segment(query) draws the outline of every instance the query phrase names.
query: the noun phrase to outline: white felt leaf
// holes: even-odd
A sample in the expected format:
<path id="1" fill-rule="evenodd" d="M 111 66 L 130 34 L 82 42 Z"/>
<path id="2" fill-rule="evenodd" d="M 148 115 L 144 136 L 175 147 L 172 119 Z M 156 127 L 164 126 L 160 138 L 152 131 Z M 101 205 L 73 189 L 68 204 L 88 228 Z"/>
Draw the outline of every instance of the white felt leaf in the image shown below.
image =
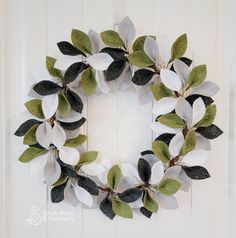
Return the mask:
<path id="1" fill-rule="evenodd" d="M 177 199 L 173 196 L 167 196 L 158 192 L 156 195 L 157 201 L 160 206 L 161 207 L 167 209 L 176 209 L 178 208 L 178 204 Z"/>
<path id="2" fill-rule="evenodd" d="M 173 65 L 175 70 L 178 75 L 182 80 L 183 86 L 185 86 L 187 82 L 190 72 L 190 68 L 182 61 L 177 59 L 175 60 Z"/>
<path id="3" fill-rule="evenodd" d="M 179 175 L 181 171 L 181 167 L 179 166 L 171 166 L 173 167 L 168 168 L 165 172 L 164 178 L 171 178 L 175 179 L 178 178 Z"/>
<path id="4" fill-rule="evenodd" d="M 164 167 L 162 162 L 161 161 L 157 161 L 156 164 L 155 162 L 151 169 L 151 177 L 149 183 L 152 184 L 158 184 L 161 180 L 163 178 L 164 172 Z"/>
<path id="5" fill-rule="evenodd" d="M 182 160 L 182 163 L 189 166 L 194 166 L 201 165 L 206 162 L 206 161 L 209 157 L 210 154 L 209 151 L 201 150 L 195 150 L 191 151 L 184 156 Z"/>
<path id="6" fill-rule="evenodd" d="M 55 123 L 52 130 L 52 142 L 57 148 L 61 148 L 65 143 L 66 139 L 66 135 L 65 132 L 61 126 L 60 126 L 56 123 Z"/>
<path id="7" fill-rule="evenodd" d="M 105 185 L 107 184 L 107 176 L 108 170 L 105 171 L 105 172 L 97 176 L 97 177 L 102 184 Z"/>
<path id="8" fill-rule="evenodd" d="M 142 198 L 139 198 L 138 200 L 132 203 L 129 203 L 130 207 L 135 209 L 136 208 L 140 208 L 144 206 L 143 201 L 142 203 Z"/>
<path id="9" fill-rule="evenodd" d="M 155 103 L 153 108 L 153 112 L 155 115 L 157 117 L 164 114 L 171 112 L 174 110 L 177 104 L 178 100 L 176 97 L 165 97 L 161 99 L 156 102 Z"/>
<path id="10" fill-rule="evenodd" d="M 154 163 L 156 163 L 158 161 L 156 156 L 153 154 L 146 154 L 141 157 L 146 160 L 149 164 L 151 167 L 152 167 Z"/>
<path id="11" fill-rule="evenodd" d="M 102 71 L 107 70 L 108 66 L 113 62 L 113 59 L 109 54 L 105 53 L 96 53 L 96 54 L 89 56 L 87 59 L 88 64 L 93 68 L 97 70 L 101 70 Z"/>
<path id="12" fill-rule="evenodd" d="M 211 145 L 209 140 L 197 133 L 196 134 L 196 144 L 195 149 L 206 150 L 211 150 Z"/>
<path id="13" fill-rule="evenodd" d="M 171 57 L 171 49 L 172 43 L 170 39 L 165 35 L 161 35 L 160 38 L 159 36 L 157 42 L 159 55 L 158 58 L 158 62 L 162 64 L 162 66 L 167 65 Z"/>
<path id="14" fill-rule="evenodd" d="M 180 190 L 185 191 L 183 192 L 188 192 L 190 188 L 191 184 L 191 179 L 188 177 L 183 169 L 182 168 L 178 177 L 178 180 L 181 184 Z"/>
<path id="15" fill-rule="evenodd" d="M 171 155 L 174 157 L 178 156 L 183 145 L 185 140 L 184 139 L 183 133 L 181 132 L 180 132 L 174 136 L 171 140 L 169 146 L 169 150 Z"/>
<path id="16" fill-rule="evenodd" d="M 80 120 L 83 116 L 82 114 L 77 112 L 73 110 L 71 110 L 69 114 L 66 117 L 62 117 L 58 111 L 56 114 L 56 118 L 57 120 L 62 122 L 69 123 L 75 122 Z"/>
<path id="17" fill-rule="evenodd" d="M 88 35 L 90 39 L 92 46 L 92 53 L 94 54 L 99 52 L 101 43 L 99 34 L 95 31 L 91 29 L 90 29 L 88 33 Z"/>
<path id="18" fill-rule="evenodd" d="M 43 96 L 34 91 L 33 88 L 36 84 L 37 83 L 33 84 L 29 90 L 28 95 L 29 97 L 37 99 L 43 99 Z"/>
<path id="19" fill-rule="evenodd" d="M 128 189 L 135 187 L 140 183 L 134 178 L 130 177 L 122 177 L 122 179 L 118 186 L 118 189 L 117 187 L 116 192 L 121 193 Z"/>
<path id="20" fill-rule="evenodd" d="M 193 89 L 192 94 L 198 94 L 210 97 L 214 96 L 220 89 L 218 85 L 213 82 L 209 81 L 205 81 L 197 87 Z"/>
<path id="21" fill-rule="evenodd" d="M 137 180 L 138 181 L 140 180 L 139 175 L 137 169 L 134 165 L 127 162 L 124 162 L 120 164 L 121 172 L 122 170 L 122 175 L 125 177 L 130 177 Z"/>
<path id="22" fill-rule="evenodd" d="M 176 73 L 168 69 L 161 69 L 160 76 L 161 80 L 164 84 L 166 87 L 170 89 L 178 92 L 180 91 L 182 87 L 182 83 L 181 80 Z"/>
<path id="23" fill-rule="evenodd" d="M 136 33 L 134 25 L 130 18 L 127 16 L 119 23 L 118 28 L 118 32 L 121 38 L 125 43 L 127 45 L 128 45 L 134 40 L 135 34 Z"/>
<path id="24" fill-rule="evenodd" d="M 58 96 L 57 94 L 53 94 L 51 95 L 45 96 L 42 101 L 42 110 L 45 117 L 47 119 L 53 116 L 57 110 L 58 104 Z"/>
<path id="25" fill-rule="evenodd" d="M 49 122 L 45 121 L 44 123 L 40 124 L 36 131 L 35 135 L 38 143 L 43 147 L 47 149 L 48 149 L 52 141 L 52 128 Z"/>
<path id="26" fill-rule="evenodd" d="M 57 60 L 54 66 L 54 67 L 65 71 L 66 70 L 73 64 L 77 62 L 81 61 L 81 57 L 79 56 L 72 56 L 64 55 L 62 56 L 57 58 Z"/>
<path id="27" fill-rule="evenodd" d="M 119 80 L 119 89 L 123 91 L 123 90 L 127 90 L 132 84 L 132 81 L 130 80 L 132 77 L 132 71 L 130 65 L 127 63 L 125 68 L 121 75 L 117 80 Z"/>
<path id="28" fill-rule="evenodd" d="M 59 158 L 65 163 L 71 165 L 75 165 L 79 162 L 80 156 L 79 151 L 77 149 L 64 146 L 60 148 L 59 153 Z"/>
<path id="29" fill-rule="evenodd" d="M 105 172 L 105 168 L 103 166 L 96 162 L 93 162 L 93 163 L 85 165 L 82 166 L 81 169 L 85 174 L 92 176 L 97 176 Z"/>
<path id="30" fill-rule="evenodd" d="M 184 98 L 183 97 L 179 97 L 178 102 L 175 109 L 176 114 L 186 121 L 187 122 L 187 126 L 190 127 L 192 123 L 192 111 L 193 111 L 191 106 L 188 101 Z"/>
<path id="31" fill-rule="evenodd" d="M 200 121 L 203 117 L 205 113 L 205 105 L 202 99 L 203 98 L 199 98 L 195 100 L 193 104 L 193 109 L 192 122 L 192 126 L 193 126 Z"/>
<path id="32" fill-rule="evenodd" d="M 149 36 L 147 36 L 145 40 L 144 45 L 143 47 L 144 51 L 153 62 L 156 63 L 156 59 L 158 54 L 157 53 L 157 45 L 156 40 Z"/>
<path id="33" fill-rule="evenodd" d="M 76 196 L 79 201 L 87 206 L 91 208 L 93 204 L 93 198 L 91 194 L 83 188 L 76 185 L 77 186 L 74 186 Z"/>
<path id="34" fill-rule="evenodd" d="M 29 162 L 29 175 L 34 175 L 40 173 L 43 169 L 49 157 L 49 153 L 47 153 L 34 159 Z"/>
<path id="35" fill-rule="evenodd" d="M 75 193 L 74 186 L 72 186 L 70 182 L 68 182 L 64 190 L 64 200 L 69 204 L 74 207 L 75 207 L 78 205 L 78 201 L 79 202 Z"/>
<path id="36" fill-rule="evenodd" d="M 101 71 L 96 70 L 96 78 L 98 89 L 103 93 L 108 94 L 110 90 L 110 89 L 105 79 L 104 73 Z"/>
<path id="37" fill-rule="evenodd" d="M 165 133 L 175 134 L 179 132 L 180 131 L 182 130 L 180 129 L 176 129 L 168 127 L 158 122 L 155 122 L 151 124 L 151 129 L 155 132 L 156 136 L 158 136 Z"/>
<path id="38" fill-rule="evenodd" d="M 61 173 L 61 168 L 59 164 L 58 163 L 55 158 L 49 157 L 44 167 L 44 175 L 46 184 L 50 186 L 56 182 L 60 177 Z"/>

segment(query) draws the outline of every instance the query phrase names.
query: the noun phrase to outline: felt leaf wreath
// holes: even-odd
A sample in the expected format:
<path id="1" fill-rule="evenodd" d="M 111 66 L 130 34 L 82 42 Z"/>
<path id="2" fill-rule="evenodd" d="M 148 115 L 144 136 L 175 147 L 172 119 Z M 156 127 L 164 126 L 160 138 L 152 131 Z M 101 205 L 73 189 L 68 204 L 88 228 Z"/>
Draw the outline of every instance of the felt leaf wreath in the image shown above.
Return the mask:
<path id="1" fill-rule="evenodd" d="M 57 44 L 60 51 L 64 56 L 58 60 L 51 57 L 46 57 L 46 66 L 50 77 L 33 85 L 31 91 L 35 97 L 24 104 L 26 108 L 34 118 L 26 121 L 16 130 L 15 135 L 23 138 L 23 143 L 28 146 L 19 159 L 22 163 L 29 163 L 32 170 L 43 170 L 45 183 L 51 187 L 51 200 L 55 203 L 65 201 L 75 207 L 80 202 L 87 207 L 94 208 L 98 207 L 108 218 L 113 219 L 116 215 L 132 219 L 134 211 L 138 211 L 148 218 L 160 208 L 171 209 L 179 207 L 174 194 L 179 190 L 188 191 L 191 179 L 198 180 L 209 178 L 209 172 L 202 166 L 207 160 L 211 150 L 209 140 L 217 138 L 223 133 L 214 123 L 216 112 L 216 106 L 212 97 L 218 92 L 219 88 L 215 83 L 207 80 L 207 65 L 192 66 L 192 60 L 184 56 L 187 48 L 187 35 L 183 34 L 172 43 L 165 37 L 157 37 L 150 35 L 140 36 L 135 41 L 135 26 L 129 18 L 125 17 L 118 26 L 117 31 L 111 30 L 104 31 L 100 35 L 91 29 L 88 34 L 73 28 L 71 35 L 71 42 L 62 41 Z M 127 163 L 121 163 L 114 165 L 106 158 L 102 156 L 96 151 L 86 151 L 83 145 L 87 139 L 86 135 L 80 134 L 80 129 L 86 120 L 82 113 L 84 98 L 98 92 L 110 93 L 109 81 L 118 80 L 121 91 L 133 86 L 138 90 L 140 102 L 144 103 L 154 100 L 153 113 L 156 118 L 151 127 L 157 137 L 149 150 L 141 152 L 140 157 L 137 164 Z"/>

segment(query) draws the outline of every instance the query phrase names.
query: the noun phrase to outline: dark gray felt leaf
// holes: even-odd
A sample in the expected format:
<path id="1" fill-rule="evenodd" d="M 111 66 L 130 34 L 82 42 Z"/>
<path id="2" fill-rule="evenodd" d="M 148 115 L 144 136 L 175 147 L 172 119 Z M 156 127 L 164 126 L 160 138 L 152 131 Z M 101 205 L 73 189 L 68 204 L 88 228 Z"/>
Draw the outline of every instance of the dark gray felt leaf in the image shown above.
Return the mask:
<path id="1" fill-rule="evenodd" d="M 94 181 L 87 177 L 83 176 L 78 176 L 78 179 L 77 184 L 81 187 L 88 191 L 91 195 L 98 195 L 99 193 L 98 187 L 96 183 Z"/>
<path id="2" fill-rule="evenodd" d="M 66 183 L 65 183 L 63 184 L 62 184 L 52 188 L 51 191 L 51 199 L 52 203 L 58 203 L 64 200 L 64 190 L 66 186 Z"/>
<path id="3" fill-rule="evenodd" d="M 33 88 L 34 91 L 43 96 L 54 94 L 58 92 L 61 88 L 59 85 L 51 81 L 45 80 L 43 80 L 36 84 Z"/>
<path id="4" fill-rule="evenodd" d="M 155 73 L 155 72 L 145 69 L 140 69 L 135 72 L 133 77 L 132 78 L 132 82 L 136 84 L 137 85 L 141 86 L 147 84 L 152 78 Z"/>
<path id="5" fill-rule="evenodd" d="M 81 99 L 77 94 L 72 91 L 68 89 L 67 92 L 67 98 L 73 110 L 77 112 L 81 113 L 83 109 L 83 103 Z"/>
<path id="6" fill-rule="evenodd" d="M 86 67 L 87 66 L 83 63 L 81 62 L 77 62 L 73 64 L 66 70 L 64 77 L 65 82 L 68 83 L 69 83 L 75 80 L 78 76 Z"/>
<path id="7" fill-rule="evenodd" d="M 30 119 L 21 124 L 17 130 L 16 130 L 14 134 L 16 136 L 20 136 L 18 137 L 24 136 L 29 129 L 33 126 L 37 124 L 40 124 L 41 122 L 35 119 Z"/>
<path id="8" fill-rule="evenodd" d="M 100 52 L 109 54 L 114 60 L 117 59 L 118 59 L 124 56 L 126 52 L 122 49 L 118 48 L 114 48 L 107 47 L 103 48 Z"/>
<path id="9" fill-rule="evenodd" d="M 110 199 L 108 198 L 106 198 L 102 200 L 100 204 L 100 209 L 103 213 L 105 215 L 110 219 L 113 220 L 113 218 L 117 215 L 113 212 L 112 207 L 112 203 Z"/>
<path id="10" fill-rule="evenodd" d="M 197 132 L 204 137 L 208 139 L 214 139 L 220 136 L 223 132 L 220 128 L 213 124 L 211 126 L 207 127 L 201 127 L 197 128 L 196 132 Z"/>
<path id="11" fill-rule="evenodd" d="M 141 155 L 142 156 L 150 154 L 154 154 L 153 151 L 149 150 L 145 150 L 147 151 L 143 151 L 140 153 Z"/>
<path id="12" fill-rule="evenodd" d="M 59 121 L 60 125 L 64 128 L 62 129 L 69 130 L 74 130 L 80 127 L 85 123 L 86 119 L 84 117 L 82 118 L 78 121 L 72 123 L 68 123 L 62 122 Z"/>
<path id="13" fill-rule="evenodd" d="M 190 66 L 192 64 L 192 60 L 186 57 L 180 57 L 179 60 L 180 60 L 186 64 L 188 66 Z"/>
<path id="14" fill-rule="evenodd" d="M 67 55 L 73 56 L 80 55 L 87 56 L 84 53 L 77 48 L 75 47 L 70 43 L 66 41 L 62 41 L 57 43 L 58 47 L 62 54 Z"/>
<path id="15" fill-rule="evenodd" d="M 116 79 L 121 75 L 125 68 L 126 63 L 126 59 L 125 58 L 121 58 L 121 59 L 114 60 L 109 66 L 107 70 L 105 72 L 106 79 L 107 81 L 111 81 Z"/>
<path id="16" fill-rule="evenodd" d="M 175 135 L 176 134 L 165 133 L 160 135 L 154 140 L 157 141 L 162 141 L 168 145 L 169 145 L 169 144 L 171 140 Z"/>
<path id="17" fill-rule="evenodd" d="M 206 106 L 207 106 L 213 103 L 215 101 L 210 97 L 204 96 L 202 95 L 195 94 L 188 96 L 186 99 L 190 104 L 192 106 L 194 101 L 200 97 L 201 97 L 205 105 Z"/>
<path id="18" fill-rule="evenodd" d="M 123 192 L 124 193 L 119 193 L 118 195 L 119 199 L 123 201 L 123 202 L 130 203 L 137 201 L 141 196 L 142 194 L 142 190 L 137 188 L 132 188 L 130 189 L 129 189 Z"/>
<path id="19" fill-rule="evenodd" d="M 151 168 L 148 162 L 144 159 L 140 158 L 138 162 L 138 171 L 139 175 L 142 180 L 142 181 L 147 182 L 148 182 L 151 176 Z"/>
<path id="20" fill-rule="evenodd" d="M 70 177 L 77 178 L 77 174 L 73 167 L 70 165 L 66 164 L 59 159 L 58 160 L 59 165 L 60 163 L 61 169 L 61 173 L 66 176 Z"/>
<path id="21" fill-rule="evenodd" d="M 141 213 L 148 218 L 151 218 L 152 214 L 152 212 L 151 212 L 144 207 L 141 207 L 140 210 Z"/>
<path id="22" fill-rule="evenodd" d="M 210 177 L 210 175 L 206 168 L 199 166 L 194 166 L 190 167 L 182 166 L 183 169 L 189 178 L 190 177 L 192 179 L 196 180 L 200 180 L 205 179 Z"/>

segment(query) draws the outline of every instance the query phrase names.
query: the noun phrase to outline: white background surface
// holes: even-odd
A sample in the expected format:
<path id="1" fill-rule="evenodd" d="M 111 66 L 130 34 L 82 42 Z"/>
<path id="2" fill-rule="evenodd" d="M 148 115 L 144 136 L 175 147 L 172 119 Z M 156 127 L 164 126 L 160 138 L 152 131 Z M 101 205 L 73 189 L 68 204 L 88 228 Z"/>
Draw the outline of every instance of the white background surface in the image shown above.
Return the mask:
<path id="1" fill-rule="evenodd" d="M 70 237 L 89 238 L 95 237 L 164 238 L 176 237 L 185 238 L 233 238 L 236 234 L 234 229 L 235 211 L 235 177 L 236 166 L 234 162 L 234 120 L 235 62 L 236 46 L 235 42 L 236 32 L 233 26 L 236 4 L 229 0 L 105 0 L 1 0 L 0 43 L 0 73 L 1 81 L 0 104 L 1 116 L 0 120 L 1 146 L 0 174 L 1 178 L 0 203 L 0 237 L 5 238 L 31 237 L 38 238 Z M 207 181 L 193 182 L 191 191 L 187 193 L 179 192 L 177 196 L 180 208 L 174 211 L 160 209 L 158 213 L 149 220 L 144 217 L 137 216 L 132 220 L 117 218 L 110 222 L 99 210 L 85 210 L 78 206 L 76 210 L 65 204 L 50 204 L 48 191 L 45 185 L 35 176 L 29 176 L 27 166 L 21 164 L 16 160 L 24 148 L 20 139 L 12 136 L 18 125 L 29 116 L 25 110 L 23 104 L 27 99 L 27 93 L 31 84 L 39 80 L 38 73 L 44 64 L 45 56 L 50 55 L 56 57 L 60 54 L 56 46 L 56 42 L 70 39 L 70 32 L 73 27 L 86 31 L 90 28 L 100 31 L 110 29 L 126 14 L 134 21 L 138 34 L 167 34 L 172 40 L 186 31 L 189 41 L 188 56 L 194 59 L 194 65 L 205 63 L 208 65 L 208 80 L 215 81 L 222 89 L 215 99 L 218 106 L 218 114 L 215 122 L 223 129 L 224 134 L 212 143 L 211 159 L 207 165 L 212 177 Z M 109 95 L 99 95 L 90 97 L 86 102 L 85 110 L 88 120 L 87 126 L 83 131 L 88 133 L 87 149 L 98 150 L 105 153 L 113 162 L 124 161 L 137 161 L 139 157 L 139 152 L 149 148 L 153 137 L 149 125 L 152 119 L 151 112 L 152 104 L 140 106 L 134 89 L 124 92 L 115 92 Z M 55 213 L 66 212 L 72 212 L 73 221 L 42 221 L 38 226 L 27 225 L 26 219 L 32 206 L 37 206 L 41 215 L 47 212 Z M 232 124 L 229 128 L 229 118 Z"/>

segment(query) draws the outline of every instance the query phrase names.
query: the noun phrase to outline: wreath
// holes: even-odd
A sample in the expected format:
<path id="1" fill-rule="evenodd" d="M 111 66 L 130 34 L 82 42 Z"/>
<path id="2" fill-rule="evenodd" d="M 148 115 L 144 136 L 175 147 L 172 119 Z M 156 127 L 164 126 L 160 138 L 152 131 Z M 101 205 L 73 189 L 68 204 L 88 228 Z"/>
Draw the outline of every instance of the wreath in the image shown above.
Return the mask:
<path id="1" fill-rule="evenodd" d="M 44 181 L 51 189 L 51 199 L 53 203 L 58 203 L 64 200 L 75 207 L 80 201 L 85 207 L 94 208 L 98 207 L 108 218 L 112 219 L 117 215 L 127 218 L 132 218 L 134 209 L 150 219 L 152 214 L 157 212 L 159 206 L 168 209 L 173 209 L 178 207 L 177 201 L 174 195 L 178 190 L 188 191 L 191 179 L 200 180 L 210 177 L 207 169 L 201 166 L 208 158 L 210 153 L 210 140 L 219 137 L 223 132 L 213 123 L 216 115 L 216 106 L 212 97 L 218 92 L 219 88 L 216 84 L 210 81 L 206 81 L 207 71 L 206 65 L 192 66 L 192 60 L 184 56 L 187 48 L 187 35 L 183 34 L 175 40 L 173 44 L 164 36 L 157 37 L 150 35 L 139 36 L 135 41 L 135 28 L 130 18 L 126 17 L 118 25 L 117 30 L 108 30 L 99 34 L 91 29 L 88 34 L 73 28 L 71 35 L 72 43 L 65 41 L 57 43 L 59 49 L 63 56 L 60 61 L 50 57 L 46 57 L 46 66 L 51 78 L 37 83 L 30 89 L 30 96 L 34 98 L 25 103 L 25 107 L 36 119 L 30 119 L 26 121 L 16 130 L 15 135 L 23 138 L 23 143 L 29 147 L 21 154 L 19 161 L 41 169 L 44 175 Z M 131 163 L 122 163 L 114 165 L 106 158 L 102 156 L 96 151 L 86 151 L 82 144 L 86 141 L 86 135 L 80 134 L 80 129 L 86 120 L 83 114 L 83 102 L 85 98 L 97 92 L 104 93 L 109 93 L 109 81 L 118 80 L 121 91 L 133 86 L 137 88 L 141 98 L 151 94 L 154 102 L 153 113 L 156 119 L 151 126 L 156 136 L 151 149 L 142 152 L 136 166 Z"/>

